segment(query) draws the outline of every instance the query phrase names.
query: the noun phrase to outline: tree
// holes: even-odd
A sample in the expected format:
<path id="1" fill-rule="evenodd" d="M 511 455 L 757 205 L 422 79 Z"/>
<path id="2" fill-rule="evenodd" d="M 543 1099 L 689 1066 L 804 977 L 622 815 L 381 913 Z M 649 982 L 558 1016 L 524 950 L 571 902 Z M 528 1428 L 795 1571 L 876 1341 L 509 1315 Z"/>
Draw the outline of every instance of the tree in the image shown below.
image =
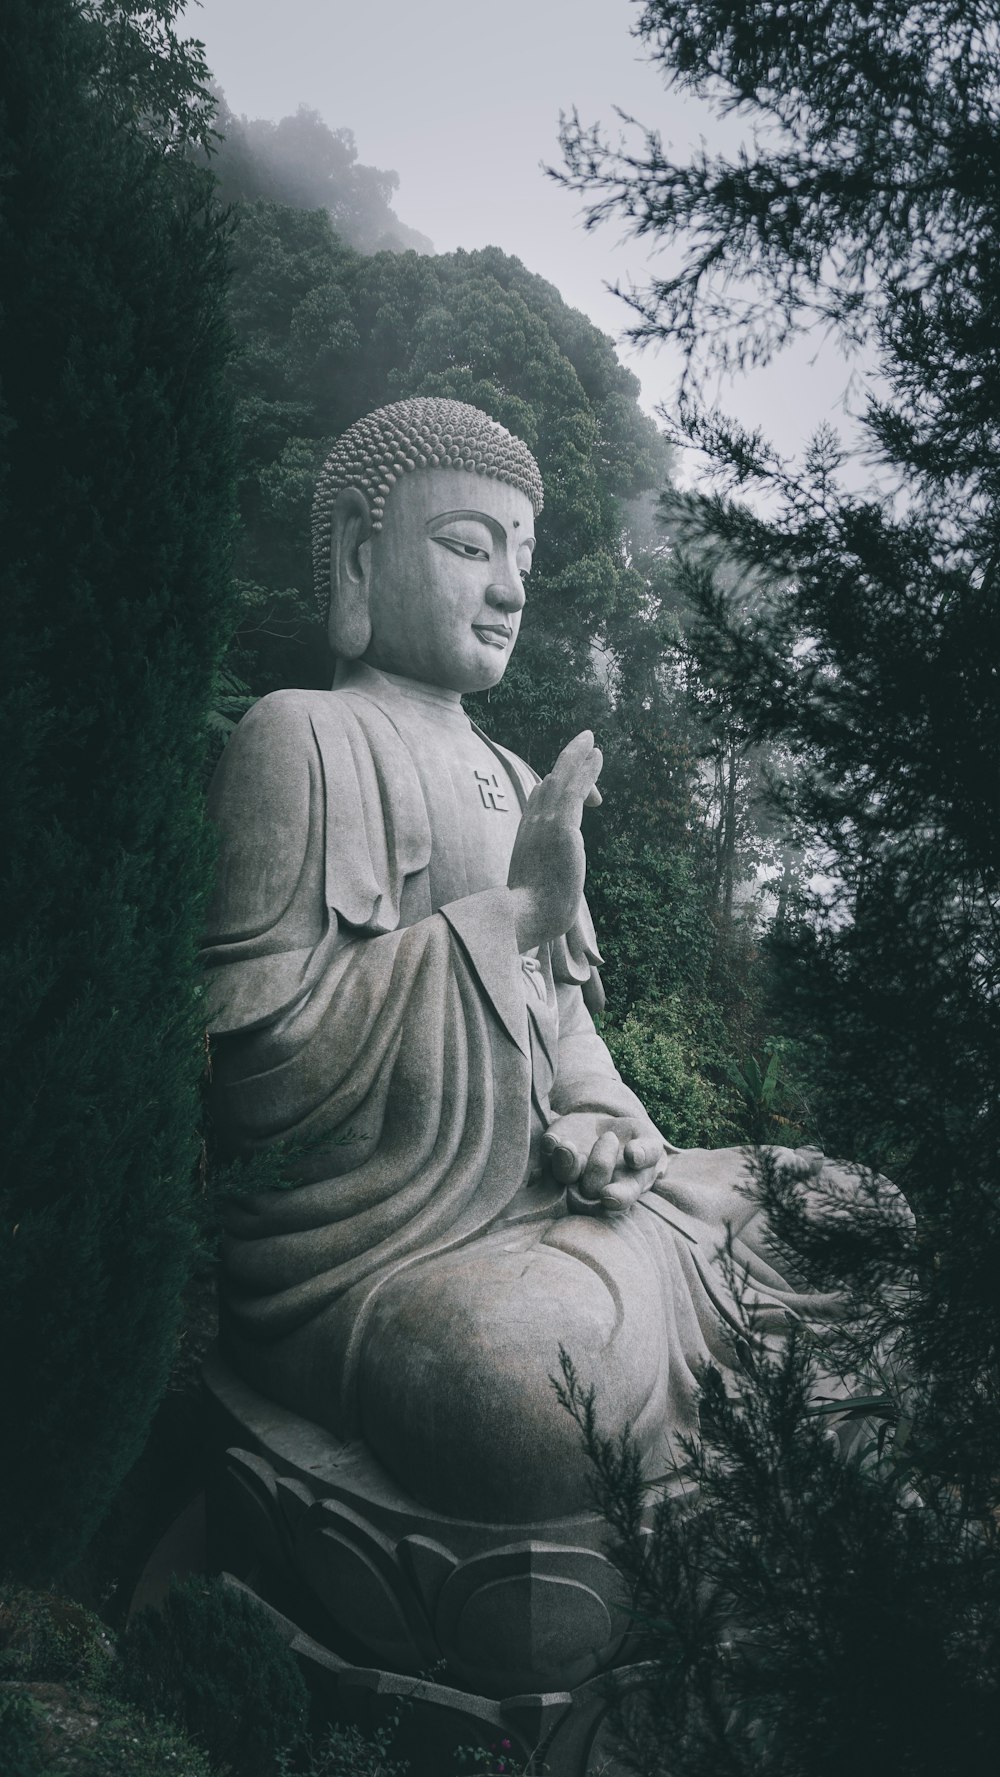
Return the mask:
<path id="1" fill-rule="evenodd" d="M 224 202 L 247 201 L 263 198 L 301 209 L 323 209 L 346 244 L 361 252 L 414 250 L 423 254 L 432 251 L 430 240 L 398 219 L 390 204 L 399 183 L 398 174 L 360 164 L 352 130 L 330 128 L 318 113 L 301 104 L 295 114 L 279 120 L 236 118 L 218 90 L 215 123 L 218 139 L 211 144 L 210 162 Z"/>
<path id="2" fill-rule="evenodd" d="M 833 1771 L 843 1754 L 803 1744 L 796 1707 L 777 1708 L 809 1670 L 819 1721 L 832 1697 L 846 1698 L 856 1646 L 836 1621 L 828 1550 L 854 1575 L 839 1596 L 859 1624 L 865 1562 L 881 1536 L 904 1607 L 882 1624 L 894 1651 L 869 1710 L 869 1744 L 890 1747 L 886 1724 L 906 1721 L 907 1671 L 931 1673 L 926 1615 L 977 1625 L 970 1638 L 938 1639 L 939 1701 L 971 1725 L 951 1765 L 939 1734 L 906 1732 L 892 1768 L 986 1770 L 996 1736 L 998 1398 L 1000 1222 L 1000 775 L 1000 586 L 1000 287 L 995 268 L 1000 205 L 1000 27 L 994 7 L 946 4 L 679 6 L 648 0 L 635 30 L 669 82 L 745 119 L 753 137 L 734 159 L 704 149 L 678 164 L 653 129 L 621 149 L 575 117 L 565 125 L 566 181 L 588 199 L 590 221 L 623 214 L 636 232 L 682 250 L 673 270 L 632 295 L 635 338 L 679 340 L 688 357 L 679 410 L 683 434 L 707 450 L 721 477 L 715 493 L 671 499 L 668 520 L 677 546 L 707 531 L 761 575 L 768 602 L 751 624 L 692 559 L 684 573 L 699 618 L 695 642 L 705 682 L 723 686 L 754 740 L 780 742 L 796 764 L 782 803 L 826 854 L 823 891 L 788 908 L 776 952 L 785 980 L 784 1015 L 808 1042 L 825 1137 L 857 1160 L 892 1168 L 917 1211 L 917 1237 L 880 1240 L 876 1216 L 823 1235 L 795 1213 L 794 1181 L 763 1179 L 776 1218 L 808 1271 L 852 1286 L 870 1310 L 872 1337 L 841 1357 L 879 1377 L 879 1342 L 889 1336 L 910 1372 L 905 1391 L 882 1370 L 875 1390 L 888 1424 L 907 1427 L 908 1492 L 888 1434 L 874 1442 L 848 1520 L 831 1530 L 836 1481 L 817 1453 L 780 1537 L 758 1501 L 743 1532 L 766 1550 L 775 1585 L 742 1595 L 750 1635 L 779 1653 L 770 1667 L 735 1658 L 736 1694 L 746 1703 L 756 1681 L 775 1707 L 764 1742 L 740 1764 L 722 1714 L 708 1726 L 720 1768 Z M 842 446 L 821 426 L 800 468 L 784 465 L 766 443 L 699 405 L 703 371 L 765 362 L 795 333 L 820 324 L 868 354 L 872 372 L 861 424 L 873 481 L 863 493 L 844 487 Z M 795 1378 L 758 1365 L 741 1421 L 706 1442 L 703 1497 L 711 1502 L 728 1472 L 769 1471 L 765 1422 L 799 1390 L 782 1424 L 802 1430 L 801 1357 Z M 779 1619 L 794 1621 L 793 1569 L 824 1599 L 799 1677 Z M 721 1547 L 709 1520 L 694 1513 L 704 1559 Z M 751 487 L 768 491 L 767 514 L 735 497 Z M 691 1740 L 686 1770 L 710 1768 Z"/>
<path id="3" fill-rule="evenodd" d="M 189 157 L 206 139 L 211 113 L 201 48 L 176 36 L 177 0 L 9 0 L 0 35 L 0 162 L 3 166 L 0 463 L 5 641 L 1 692 L 5 853 L 2 881 L 3 1342 L 6 1438 L 0 1485 L 3 1561 L 20 1573 L 55 1573 L 80 1551 L 139 1451 L 174 1356 L 181 1298 L 197 1235 L 193 1182 L 201 1060 L 193 968 L 200 907 L 211 865 L 199 791 L 213 674 L 227 632 L 232 460 L 226 366 L 225 239 L 208 178 Z"/>

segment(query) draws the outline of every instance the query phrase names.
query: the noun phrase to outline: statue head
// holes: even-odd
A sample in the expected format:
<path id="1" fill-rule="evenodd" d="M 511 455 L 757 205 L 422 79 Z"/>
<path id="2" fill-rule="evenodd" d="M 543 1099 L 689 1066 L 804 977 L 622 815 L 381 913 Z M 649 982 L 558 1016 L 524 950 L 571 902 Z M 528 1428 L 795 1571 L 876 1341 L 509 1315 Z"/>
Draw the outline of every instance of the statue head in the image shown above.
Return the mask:
<path id="1" fill-rule="evenodd" d="M 526 446 L 486 414 L 466 404 L 437 398 L 417 398 L 385 407 L 355 423 L 341 439 L 323 466 L 314 503 L 313 544 L 317 593 L 328 607 L 330 643 L 340 660 L 354 659 L 458 692 L 484 689 L 501 678 L 517 635 L 534 540 L 533 520 L 542 507 L 543 491 L 538 467 Z"/>

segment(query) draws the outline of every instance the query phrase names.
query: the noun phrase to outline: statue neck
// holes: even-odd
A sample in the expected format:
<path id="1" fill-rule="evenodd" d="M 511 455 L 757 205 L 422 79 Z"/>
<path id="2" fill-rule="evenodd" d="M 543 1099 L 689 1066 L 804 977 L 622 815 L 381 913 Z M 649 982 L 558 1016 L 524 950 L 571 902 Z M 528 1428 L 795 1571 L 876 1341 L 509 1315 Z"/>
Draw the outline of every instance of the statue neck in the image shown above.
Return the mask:
<path id="1" fill-rule="evenodd" d="M 366 690 L 373 694 L 394 692 L 406 699 L 432 706 L 440 711 L 464 716 L 460 693 L 382 670 L 360 661 L 347 661 L 337 660 L 333 685 L 334 690 Z"/>

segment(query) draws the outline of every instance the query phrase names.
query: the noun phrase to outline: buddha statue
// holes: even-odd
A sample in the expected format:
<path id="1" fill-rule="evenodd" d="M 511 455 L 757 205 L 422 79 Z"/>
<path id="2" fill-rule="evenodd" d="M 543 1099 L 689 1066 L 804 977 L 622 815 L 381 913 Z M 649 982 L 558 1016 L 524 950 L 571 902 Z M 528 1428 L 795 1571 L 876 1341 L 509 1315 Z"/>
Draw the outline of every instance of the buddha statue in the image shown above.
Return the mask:
<path id="1" fill-rule="evenodd" d="M 216 1128 L 233 1154 L 291 1143 L 294 1186 L 234 1202 L 226 1216 L 221 1353 L 232 1374 L 292 1421 L 320 1429 L 330 1450 L 364 1452 L 374 1474 L 437 1524 L 548 1525 L 589 1511 L 588 1475 L 576 1428 L 551 1387 L 563 1346 L 595 1393 L 598 1424 L 608 1434 L 630 1425 L 650 1476 L 661 1474 L 696 1421 L 698 1374 L 706 1359 L 730 1367 L 735 1310 L 722 1257 L 728 1237 L 761 1326 L 778 1336 L 791 1318 L 827 1313 L 778 1269 L 741 1150 L 678 1152 L 619 1076 L 592 1020 L 602 1001 L 597 942 L 585 902 L 581 810 L 599 802 L 600 754 L 589 731 L 571 738 L 546 778 L 494 741 L 465 714 L 461 698 L 499 683 L 518 638 L 544 489 L 527 447 L 479 410 L 445 399 L 410 399 L 354 424 L 327 459 L 315 500 L 315 568 L 337 666 L 332 691 L 282 690 L 258 701 L 231 736 L 210 793 L 220 841 L 218 883 L 205 949 Z"/>

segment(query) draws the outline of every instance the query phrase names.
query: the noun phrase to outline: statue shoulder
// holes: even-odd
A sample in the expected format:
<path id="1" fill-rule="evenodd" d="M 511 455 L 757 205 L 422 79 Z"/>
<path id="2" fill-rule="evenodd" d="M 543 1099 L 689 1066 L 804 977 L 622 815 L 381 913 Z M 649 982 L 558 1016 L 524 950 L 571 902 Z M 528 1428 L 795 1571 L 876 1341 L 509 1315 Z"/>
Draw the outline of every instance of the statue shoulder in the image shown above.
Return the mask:
<path id="1" fill-rule="evenodd" d="M 215 769 L 208 795 L 208 812 L 231 844 L 240 836 L 245 840 L 276 818 L 285 829 L 308 806 L 310 777 L 315 773 L 309 762 L 315 759 L 316 747 L 312 732 L 311 700 L 323 694 L 292 690 L 274 692 L 254 703 L 231 734 Z"/>
<path id="2" fill-rule="evenodd" d="M 216 772 L 217 782 L 252 776 L 264 790 L 267 785 L 289 788 L 302 781 L 310 763 L 319 752 L 326 764 L 334 765 L 338 746 L 343 748 L 345 761 L 351 760 L 357 748 L 353 744 L 365 726 L 351 700 L 338 692 L 304 688 L 287 688 L 266 695 L 252 705 L 230 736 Z"/>
<path id="3" fill-rule="evenodd" d="M 368 699 L 338 690 L 287 689 L 268 694 L 251 707 L 231 735 L 215 773 L 209 797 L 210 811 L 217 819 L 225 803 L 237 799 L 243 806 L 242 818 L 270 819 L 270 804 L 277 800 L 289 810 L 318 793 L 327 800 L 355 802 L 359 797 L 371 815 L 386 801 L 423 802 L 413 761 L 391 720 Z"/>
<path id="4" fill-rule="evenodd" d="M 227 745 L 227 751 L 235 745 L 240 750 L 264 743 L 281 746 L 299 744 L 312 730 L 317 719 L 323 720 L 336 712 L 340 699 L 333 692 L 304 688 L 292 688 L 275 691 L 262 697 L 250 707 L 234 731 Z"/>
<path id="5" fill-rule="evenodd" d="M 318 899 L 351 926 L 390 931 L 398 924 L 400 895 L 407 876 L 426 866 L 431 851 L 430 829 L 415 769 L 395 730 L 374 707 L 336 691 L 287 690 L 269 694 L 251 708 L 231 736 L 215 773 L 208 806 L 219 836 L 218 890 L 209 931 L 272 930 L 315 874 Z"/>

